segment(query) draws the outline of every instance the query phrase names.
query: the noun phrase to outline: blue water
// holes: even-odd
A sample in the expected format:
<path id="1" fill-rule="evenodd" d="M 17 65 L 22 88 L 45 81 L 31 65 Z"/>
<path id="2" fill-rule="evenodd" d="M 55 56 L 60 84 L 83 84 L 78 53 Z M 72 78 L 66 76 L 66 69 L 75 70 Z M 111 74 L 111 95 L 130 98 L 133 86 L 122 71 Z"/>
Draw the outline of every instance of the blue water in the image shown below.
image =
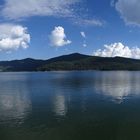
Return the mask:
<path id="1" fill-rule="evenodd" d="M 115 72 L 104 72 L 88 71 L 82 72 L 61 72 L 15 73 L 0 73 L 0 140 L 140 140 L 140 72 L 119 71 Z"/>

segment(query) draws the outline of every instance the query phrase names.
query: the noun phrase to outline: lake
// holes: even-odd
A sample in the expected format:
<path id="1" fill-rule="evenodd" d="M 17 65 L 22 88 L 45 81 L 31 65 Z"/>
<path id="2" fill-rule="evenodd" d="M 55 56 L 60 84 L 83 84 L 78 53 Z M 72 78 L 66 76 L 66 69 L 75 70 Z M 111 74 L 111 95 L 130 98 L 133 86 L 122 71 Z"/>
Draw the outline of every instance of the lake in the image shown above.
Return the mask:
<path id="1" fill-rule="evenodd" d="M 21 73 L 0 73 L 0 139 L 3 140 L 140 140 L 140 72 L 119 71 L 109 72 L 93 71 L 65 72 L 47 72 L 29 73 L 25 72 Z"/>

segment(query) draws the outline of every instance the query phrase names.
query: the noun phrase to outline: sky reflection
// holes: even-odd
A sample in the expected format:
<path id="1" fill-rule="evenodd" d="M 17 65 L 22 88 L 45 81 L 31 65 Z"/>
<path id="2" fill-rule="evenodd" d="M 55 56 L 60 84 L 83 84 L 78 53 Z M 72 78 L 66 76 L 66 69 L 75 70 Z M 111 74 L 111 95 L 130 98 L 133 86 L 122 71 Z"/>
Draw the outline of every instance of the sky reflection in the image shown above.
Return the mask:
<path id="1" fill-rule="evenodd" d="M 16 79 L 16 77 L 14 74 L 12 79 L 12 77 L 8 77 L 3 80 L 5 81 L 1 80 L 0 83 L 2 83 L 6 85 L 4 86 L 1 85 L 3 84 L 0 84 L 0 117 L 0 121 L 5 121 L 12 120 L 12 123 L 18 120 L 18 122 L 22 123 L 26 117 L 27 115 L 31 110 L 31 101 L 29 97 L 29 91 L 28 86 L 26 82 L 22 82 L 22 80 L 25 80 L 25 76 L 24 78 L 19 76 L 19 79 Z M 14 79 L 16 80 L 13 80 Z"/>
<path id="2" fill-rule="evenodd" d="M 130 95 L 135 95 L 139 94 L 139 88 L 140 80 L 138 76 L 138 75 L 133 73 L 133 76 L 131 72 L 123 72 L 119 71 L 121 72 L 114 72 L 106 73 L 102 73 L 102 74 L 99 79 L 101 80 L 99 81 L 98 79 L 95 83 L 95 88 L 98 93 L 104 94 L 104 95 L 112 97 L 113 99 L 116 103 L 120 103 L 123 102 L 124 99 L 129 98 Z"/>
<path id="3" fill-rule="evenodd" d="M 55 96 L 53 100 L 54 100 L 54 111 L 56 115 L 61 116 L 65 116 L 67 112 L 67 106 L 66 105 L 65 96 L 61 95 L 60 96 L 59 94 Z"/>

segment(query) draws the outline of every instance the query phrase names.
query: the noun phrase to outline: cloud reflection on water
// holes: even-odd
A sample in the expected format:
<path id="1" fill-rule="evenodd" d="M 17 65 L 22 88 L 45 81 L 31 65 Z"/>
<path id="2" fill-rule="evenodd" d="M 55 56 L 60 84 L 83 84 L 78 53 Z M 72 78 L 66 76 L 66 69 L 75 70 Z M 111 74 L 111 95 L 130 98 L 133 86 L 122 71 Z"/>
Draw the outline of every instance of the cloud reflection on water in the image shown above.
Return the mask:
<path id="1" fill-rule="evenodd" d="M 65 98 L 66 97 L 60 94 L 59 96 L 59 94 L 55 96 L 53 100 L 54 100 L 54 111 L 56 115 L 61 116 L 65 116 L 67 112 L 67 108 Z"/>
<path id="2" fill-rule="evenodd" d="M 28 86 L 26 82 L 22 82 L 22 80 L 24 81 L 26 77 L 17 76 L 15 75 L 9 77 L 6 74 L 4 80 L 1 74 L 0 88 L 0 121 L 11 121 L 11 119 L 13 124 L 15 120 L 16 121 L 19 121 L 17 122 L 22 123 L 26 117 L 27 115 L 31 110 L 31 101 L 28 94 L 29 92 Z"/>
<path id="3" fill-rule="evenodd" d="M 113 99 L 116 103 L 120 103 L 123 102 L 124 99 L 129 98 L 129 96 L 139 94 L 139 90 L 140 80 L 139 75 L 138 77 L 137 72 L 131 73 L 133 72 L 123 72 L 119 71 L 121 72 L 105 72 L 101 74 L 100 79 L 96 80 L 95 84 L 95 88 L 98 93 L 101 93 L 107 96 L 109 96 L 113 98 Z"/>

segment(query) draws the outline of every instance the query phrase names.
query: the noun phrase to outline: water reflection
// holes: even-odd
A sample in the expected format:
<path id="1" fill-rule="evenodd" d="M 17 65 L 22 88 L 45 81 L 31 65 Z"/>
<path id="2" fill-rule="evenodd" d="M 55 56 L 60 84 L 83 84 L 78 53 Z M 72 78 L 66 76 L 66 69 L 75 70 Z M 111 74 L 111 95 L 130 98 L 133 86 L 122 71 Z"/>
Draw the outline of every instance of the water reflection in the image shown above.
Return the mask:
<path id="1" fill-rule="evenodd" d="M 139 133 L 140 123 L 140 111 L 139 104 L 140 98 L 136 98 L 139 96 L 140 72 L 92 72 L 94 71 L 82 72 L 55 72 L 33 73 L 25 74 L 27 73 L 10 73 L 0 74 L 0 136 L 1 140 L 12 139 L 16 140 L 21 139 L 34 139 L 54 140 L 59 139 L 64 140 L 69 139 L 73 140 L 92 139 L 98 140 L 123 138 L 130 139 L 140 139 Z M 125 104 L 115 105 L 114 103 L 121 103 L 126 100 Z M 127 98 L 130 101 L 126 101 Z"/>
<path id="2" fill-rule="evenodd" d="M 18 122 L 18 123 L 22 123 L 26 117 L 27 115 L 31 110 L 31 102 L 29 97 L 28 94 L 29 91 L 28 86 L 26 82 L 21 82 L 24 81 L 26 77 L 20 76 L 18 78 L 14 75 L 9 77 L 5 75 L 5 78 L 2 80 L 1 78 L 0 85 L 0 121 L 4 121 L 5 122 L 9 120 L 10 121 L 12 120 L 11 124 L 12 123 L 19 121 Z M 0 76 L 2 77 L 1 74 Z M 2 85 L 4 84 L 5 86 Z"/>
<path id="3" fill-rule="evenodd" d="M 59 94 L 55 96 L 53 100 L 54 100 L 54 111 L 56 115 L 61 116 L 65 116 L 67 112 L 67 106 L 66 105 L 65 96 L 61 95 L 60 96 Z"/>
<path id="4" fill-rule="evenodd" d="M 113 99 L 116 103 L 120 103 L 123 102 L 124 99 L 129 98 L 129 96 L 139 94 L 139 90 L 140 78 L 137 72 L 133 72 L 133 74 L 130 72 L 109 72 L 111 73 L 103 72 L 105 73 L 101 73 L 100 80 L 96 80 L 95 85 L 96 91 L 105 95 L 108 96 L 112 97 Z"/>

